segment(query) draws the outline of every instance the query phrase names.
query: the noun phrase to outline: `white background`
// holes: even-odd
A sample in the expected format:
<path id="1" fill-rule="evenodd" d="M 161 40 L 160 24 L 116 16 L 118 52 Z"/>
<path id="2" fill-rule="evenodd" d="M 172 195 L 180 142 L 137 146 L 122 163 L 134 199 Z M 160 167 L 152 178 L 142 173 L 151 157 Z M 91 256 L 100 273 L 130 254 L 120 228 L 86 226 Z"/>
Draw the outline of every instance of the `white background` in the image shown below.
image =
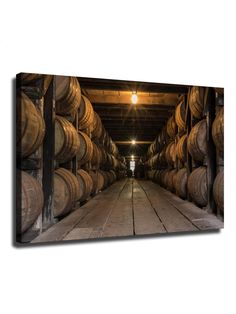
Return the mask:
<path id="1" fill-rule="evenodd" d="M 0 47 L 1 164 L 1 204 L 0 253 L 1 273 L 0 282 L 1 288 L 0 313 L 84 313 L 176 313 L 236 313 L 235 296 L 236 268 L 235 249 L 236 209 L 235 201 L 236 191 L 235 160 L 236 90 L 235 10 L 232 1 L 133 1 L 43 1 L 15 1 L 7 0 L 0 3 Z M 12 246 L 12 177 L 11 151 L 12 141 L 12 78 L 21 71 L 146 81 L 195 84 L 225 87 L 225 140 L 226 144 L 225 169 L 226 174 L 225 191 L 225 206 L 226 210 L 225 229 L 219 233 L 200 234 L 151 238 L 147 239 L 106 241 L 92 243 L 45 246 L 21 249 Z"/>

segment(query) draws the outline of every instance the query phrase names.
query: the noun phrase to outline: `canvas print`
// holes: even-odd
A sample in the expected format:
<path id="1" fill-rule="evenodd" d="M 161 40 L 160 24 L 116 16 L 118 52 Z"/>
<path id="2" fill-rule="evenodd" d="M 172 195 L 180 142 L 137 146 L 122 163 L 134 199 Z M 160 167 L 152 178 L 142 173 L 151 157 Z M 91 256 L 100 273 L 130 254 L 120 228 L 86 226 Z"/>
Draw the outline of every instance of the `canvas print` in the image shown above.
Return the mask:
<path id="1" fill-rule="evenodd" d="M 16 182 L 15 231 L 17 243 L 28 244 L 85 240 L 119 237 L 126 237 L 200 231 L 223 228 L 224 210 L 224 89 L 220 87 L 211 87 L 128 81 L 28 73 L 19 73 L 16 78 L 16 141 Z"/>

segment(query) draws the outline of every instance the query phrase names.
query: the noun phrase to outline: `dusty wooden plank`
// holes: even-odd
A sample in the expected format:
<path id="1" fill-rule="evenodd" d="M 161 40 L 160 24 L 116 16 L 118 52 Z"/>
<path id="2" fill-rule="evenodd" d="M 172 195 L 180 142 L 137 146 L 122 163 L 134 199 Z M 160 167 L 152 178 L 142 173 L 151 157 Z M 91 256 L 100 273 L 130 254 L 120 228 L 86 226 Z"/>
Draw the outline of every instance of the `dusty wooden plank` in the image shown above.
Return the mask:
<path id="1" fill-rule="evenodd" d="M 152 182 L 148 181 L 141 181 L 140 179 L 139 183 L 145 191 L 148 198 L 152 204 L 165 227 L 168 232 L 176 232 L 191 231 L 195 231 L 200 230 L 195 226 L 185 217 L 171 204 L 169 203 L 163 195 L 163 189 L 156 185 Z"/>
<path id="2" fill-rule="evenodd" d="M 100 237 L 102 233 L 103 228 L 112 209 L 118 198 L 120 193 L 126 184 L 126 180 L 124 180 L 119 183 L 114 185 L 107 191 L 102 194 L 98 197 L 99 201 L 93 209 L 79 221 L 79 223 L 67 234 L 63 240 L 76 240 Z"/>
<path id="3" fill-rule="evenodd" d="M 104 196 L 102 195 L 109 195 L 109 190 L 114 191 L 112 190 L 117 190 L 119 191 L 121 187 L 123 187 L 125 181 L 123 180 L 122 180 L 115 183 L 110 187 L 103 192 L 102 192 L 97 195 L 83 206 L 74 211 L 58 223 L 54 225 L 50 228 L 34 239 L 31 243 L 49 242 L 60 241 L 70 232 L 72 231 L 72 230 L 81 220 L 83 218 L 90 212 L 94 210 L 96 207 L 100 205 L 100 203 Z"/>
<path id="4" fill-rule="evenodd" d="M 64 237 L 63 241 L 73 240 L 86 239 L 90 238 L 91 233 L 93 232 L 93 228 L 84 228 L 76 227 Z"/>
<path id="5" fill-rule="evenodd" d="M 94 210 L 89 213 L 83 220 L 82 219 L 78 225 L 78 226 L 83 228 L 86 227 L 93 227 L 95 228 L 102 227 L 105 223 L 109 214 L 113 208 L 119 197 L 119 195 L 123 188 L 126 183 L 124 180 L 122 185 L 118 185 L 114 188 L 113 189 L 109 189 L 109 193 L 105 194 L 102 195 L 102 199 L 99 202 L 99 203 Z"/>
<path id="6" fill-rule="evenodd" d="M 101 228 L 94 228 L 91 234 L 90 235 L 91 240 L 92 239 L 97 238 L 101 238 L 102 236 L 103 231 L 103 227 Z"/>
<path id="7" fill-rule="evenodd" d="M 220 220 L 213 214 L 208 213 L 204 210 L 198 207 L 194 204 L 188 201 L 182 199 L 171 193 L 170 192 L 163 189 L 163 194 L 171 204 L 177 208 L 184 215 L 195 224 L 198 228 L 202 230 L 219 229 L 224 227 L 224 223 Z"/>
<path id="8" fill-rule="evenodd" d="M 73 212 L 65 218 L 59 222 L 57 223 L 47 230 L 34 239 L 31 243 L 52 242 L 56 241 L 60 241 L 65 237 L 67 233 L 69 233 L 80 220 L 83 217 L 92 209 L 90 208 L 83 208 L 81 207 Z"/>
<path id="9" fill-rule="evenodd" d="M 125 236 L 133 235 L 133 226 L 132 203 L 132 183 L 131 185 L 132 180 L 129 180 L 122 191 L 117 201 L 112 210 L 104 227 L 104 229 L 102 233 L 102 237 L 106 237 Z"/>
<path id="10" fill-rule="evenodd" d="M 166 233 L 166 231 L 162 223 L 158 217 L 156 213 L 152 207 L 150 202 L 147 197 L 145 193 L 136 180 L 135 180 L 133 184 L 133 202 L 134 220 L 134 224 L 135 234 L 138 235 L 149 234 L 162 233 Z"/>

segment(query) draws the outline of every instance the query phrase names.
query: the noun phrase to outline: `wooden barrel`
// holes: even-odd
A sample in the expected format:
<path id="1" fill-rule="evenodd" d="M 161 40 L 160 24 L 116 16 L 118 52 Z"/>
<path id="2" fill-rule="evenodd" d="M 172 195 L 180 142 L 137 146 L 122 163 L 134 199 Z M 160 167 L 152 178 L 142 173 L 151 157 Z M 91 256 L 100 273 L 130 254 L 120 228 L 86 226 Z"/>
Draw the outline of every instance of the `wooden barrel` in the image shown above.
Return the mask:
<path id="1" fill-rule="evenodd" d="M 166 158 L 166 147 L 163 147 L 163 148 L 159 155 L 159 161 L 160 167 L 165 167 L 167 165 Z"/>
<path id="2" fill-rule="evenodd" d="M 166 187 L 169 191 L 174 192 L 175 188 L 174 190 L 174 184 L 173 179 L 174 181 L 174 176 L 176 175 L 177 171 L 176 169 L 171 169 L 173 170 L 169 170 L 167 173 L 166 178 Z"/>
<path id="3" fill-rule="evenodd" d="M 109 172 L 111 173 L 112 177 L 112 183 L 113 183 L 117 180 L 117 176 L 114 170 L 110 170 Z"/>
<path id="4" fill-rule="evenodd" d="M 168 134 L 170 138 L 174 138 L 177 132 L 177 127 L 174 116 L 172 116 L 168 119 L 167 124 L 167 134 Z"/>
<path id="5" fill-rule="evenodd" d="M 103 190 L 108 187 L 109 183 L 109 180 L 107 175 L 107 171 L 99 170 L 98 169 L 99 173 L 103 176 L 104 183 L 103 186 Z"/>
<path id="6" fill-rule="evenodd" d="M 194 160 L 203 162 L 207 152 L 207 127 L 206 120 L 204 119 L 199 122 L 192 128 L 188 138 L 187 145 L 188 150 Z"/>
<path id="7" fill-rule="evenodd" d="M 217 149 L 221 155 L 223 155 L 224 145 L 224 109 L 225 108 L 221 107 L 218 112 L 212 126 L 212 134 L 213 140 Z"/>
<path id="8" fill-rule="evenodd" d="M 165 125 L 162 129 L 158 136 L 158 141 L 160 144 L 161 145 L 160 150 L 162 149 L 169 139 L 170 138 L 167 132 L 167 126 Z"/>
<path id="9" fill-rule="evenodd" d="M 54 217 L 58 217 L 63 216 L 69 213 L 73 208 L 75 204 L 79 199 L 80 195 L 80 188 L 78 180 L 74 174 L 68 170 L 64 168 L 57 168 L 59 169 L 55 170 L 54 177 L 54 204 L 53 211 Z"/>
<path id="10" fill-rule="evenodd" d="M 103 124 L 102 125 L 102 131 L 101 135 L 99 139 L 99 141 L 104 147 L 105 145 L 104 144 L 106 131 Z"/>
<path id="11" fill-rule="evenodd" d="M 89 132 L 93 132 L 94 124 L 93 125 L 94 117 L 94 111 L 91 103 L 88 98 L 83 95 L 82 94 L 80 106 L 78 112 L 78 125 L 80 130 L 88 129 L 91 131 Z"/>
<path id="12" fill-rule="evenodd" d="M 95 167 L 99 168 L 99 166 L 101 162 L 101 158 L 102 158 L 100 149 L 99 148 L 96 144 L 97 143 L 92 142 L 93 148 L 93 152 L 92 156 L 91 161 L 92 166 Z"/>
<path id="13" fill-rule="evenodd" d="M 113 177 L 108 170 L 107 172 L 106 170 L 106 174 L 108 182 L 108 186 L 110 186 L 112 183 Z"/>
<path id="14" fill-rule="evenodd" d="M 189 96 L 189 107 L 193 116 L 198 119 L 200 119 L 203 117 L 204 103 L 205 88 L 203 87 L 194 86 L 193 88 L 192 86 Z"/>
<path id="15" fill-rule="evenodd" d="M 154 176 L 153 181 L 157 183 L 159 183 L 159 174 L 161 170 L 156 170 L 154 174 Z"/>
<path id="16" fill-rule="evenodd" d="M 158 181 L 157 181 L 160 186 L 163 186 L 163 179 L 165 175 L 165 173 L 169 170 L 165 169 L 162 169 L 158 175 Z"/>
<path id="17" fill-rule="evenodd" d="M 177 105 L 175 112 L 175 120 L 180 130 L 184 130 L 185 128 L 185 116 L 186 112 L 185 103 L 186 102 L 182 101 Z"/>
<path id="18" fill-rule="evenodd" d="M 116 157 L 112 155 L 113 163 L 112 169 L 114 170 L 118 168 L 119 167 L 119 163 Z"/>
<path id="19" fill-rule="evenodd" d="M 159 184 L 160 184 L 161 172 L 163 170 L 156 170 L 155 174 L 154 175 L 154 182 L 158 183 Z"/>
<path id="20" fill-rule="evenodd" d="M 175 177 L 174 180 L 174 187 L 177 195 L 182 198 L 185 199 L 186 199 L 187 195 L 187 170 L 186 168 L 182 168 L 177 172 Z"/>
<path id="21" fill-rule="evenodd" d="M 206 206 L 208 201 L 207 190 L 207 172 L 206 167 L 201 166 L 192 171 L 188 179 L 187 185 L 189 193 L 195 203 L 200 206 Z"/>
<path id="22" fill-rule="evenodd" d="M 166 189 L 168 188 L 168 180 L 170 171 L 171 170 L 167 169 L 165 170 L 164 170 L 162 174 L 162 178 L 161 182 L 163 187 Z"/>
<path id="23" fill-rule="evenodd" d="M 157 147 L 156 151 L 159 152 L 161 151 L 164 145 L 165 144 L 163 139 L 161 137 L 161 132 L 157 135 L 156 142 L 156 147 Z"/>
<path id="24" fill-rule="evenodd" d="M 172 188 L 173 188 L 172 192 L 176 192 L 175 188 L 176 184 L 176 179 L 178 171 L 176 168 L 176 172 L 173 174 L 173 178 L 172 183 L 173 184 Z"/>
<path id="25" fill-rule="evenodd" d="M 174 183 L 174 179 L 177 173 L 177 170 L 175 169 L 173 169 L 169 171 L 167 177 L 167 182 L 166 182 L 168 190 L 170 190 L 172 192 L 176 191 L 175 190 Z"/>
<path id="26" fill-rule="evenodd" d="M 214 199 L 216 203 L 218 209 L 222 212 L 224 211 L 224 170 L 221 170 L 217 175 L 214 182 L 213 189 L 213 193 Z"/>
<path id="27" fill-rule="evenodd" d="M 154 156 L 157 152 L 158 150 L 159 152 L 159 143 L 157 142 L 157 138 L 149 147 L 148 152 L 148 156 L 150 157 Z"/>
<path id="28" fill-rule="evenodd" d="M 24 84 L 28 84 L 30 83 L 44 78 L 46 75 L 41 74 L 29 73 L 22 73 L 21 76 L 22 82 L 23 80 L 23 86 Z"/>
<path id="29" fill-rule="evenodd" d="M 33 225 L 37 218 L 40 214 L 42 210 L 44 201 L 43 192 L 40 183 L 33 177 L 24 171 L 20 171 L 18 174 L 20 180 L 21 192 L 22 194 L 18 193 L 17 198 L 17 216 L 21 218 L 20 223 L 17 227 L 17 233 L 23 233 Z"/>
<path id="30" fill-rule="evenodd" d="M 82 201 L 83 201 L 87 200 L 91 193 L 93 188 L 93 181 L 89 174 L 85 170 L 81 169 L 80 169 L 78 170 L 77 171 L 77 176 L 79 183 L 80 187 L 80 191 L 81 191 L 79 200 Z"/>
<path id="31" fill-rule="evenodd" d="M 156 171 L 154 170 L 149 170 L 148 173 L 148 178 L 149 180 L 153 180 L 154 179 L 154 175 Z"/>
<path id="32" fill-rule="evenodd" d="M 180 161 L 181 160 L 182 162 L 186 162 L 187 160 L 187 136 L 185 133 L 179 140 L 176 146 L 176 154 Z"/>
<path id="33" fill-rule="evenodd" d="M 55 75 L 55 87 L 56 109 L 56 113 L 60 115 L 71 115 L 69 114 L 75 115 L 75 114 L 78 109 L 80 105 L 81 99 L 81 92 L 80 85 L 76 77 L 62 76 Z"/>
<path id="34" fill-rule="evenodd" d="M 168 170 L 165 169 L 160 170 L 157 174 L 156 172 L 155 177 L 156 182 L 160 185 L 162 185 L 163 173 L 164 173 Z"/>
<path id="35" fill-rule="evenodd" d="M 111 154 L 107 153 L 107 161 L 106 166 L 109 168 L 111 168 L 113 163 L 113 159 Z"/>
<path id="36" fill-rule="evenodd" d="M 58 116 L 56 116 L 55 121 L 55 159 L 60 163 L 64 163 L 70 160 L 79 152 L 80 146 L 80 140 L 77 132 L 73 125 L 66 119 L 62 117 Z"/>
<path id="37" fill-rule="evenodd" d="M 154 171 L 153 180 L 154 182 L 158 182 L 157 181 L 158 174 L 160 170 L 156 170 Z"/>
<path id="38" fill-rule="evenodd" d="M 114 171 L 112 170 L 108 171 L 107 173 L 109 184 L 109 185 L 113 184 L 116 180 L 116 175 Z"/>
<path id="39" fill-rule="evenodd" d="M 28 96 L 22 92 L 17 95 L 17 110 L 16 114 L 17 122 L 17 130 L 16 139 L 17 151 L 17 155 L 23 158 L 29 156 L 33 153 L 39 148 L 42 143 L 45 133 L 45 124 L 41 114 L 39 110 L 35 106 Z"/>
<path id="40" fill-rule="evenodd" d="M 167 184 L 167 178 L 169 170 L 167 169 L 163 169 L 162 171 L 161 169 L 160 176 L 160 185 L 165 188 L 166 188 Z"/>
<path id="41" fill-rule="evenodd" d="M 102 123 L 100 118 L 98 114 L 94 111 L 93 125 L 92 138 L 96 138 L 100 139 L 102 135 Z"/>
<path id="42" fill-rule="evenodd" d="M 152 150 L 151 146 L 152 144 L 148 147 L 147 156 L 149 158 L 153 157 L 152 156 L 152 154 L 151 150 Z"/>
<path id="43" fill-rule="evenodd" d="M 80 131 L 78 133 L 80 144 L 79 150 L 77 152 L 77 159 L 80 166 L 83 165 L 88 162 L 91 161 L 93 153 L 93 145 L 91 140 L 84 132 Z"/>
<path id="44" fill-rule="evenodd" d="M 97 145 L 100 151 L 101 159 L 101 165 L 105 165 L 107 162 L 107 153 L 105 149 L 102 145 Z"/>
<path id="45" fill-rule="evenodd" d="M 111 148 L 110 153 L 116 157 L 118 156 L 119 152 L 117 147 L 115 143 L 111 140 L 110 144 L 111 142 Z"/>
<path id="46" fill-rule="evenodd" d="M 110 154 L 111 152 L 111 148 L 112 150 L 111 145 L 111 139 L 108 133 L 109 132 L 105 132 L 104 143 L 104 145 L 107 149 Z"/>
<path id="47" fill-rule="evenodd" d="M 154 144 L 154 151 L 155 153 L 159 153 L 161 150 L 163 146 L 161 142 L 160 144 L 160 138 L 158 135 L 155 140 L 153 146 Z"/>
<path id="48" fill-rule="evenodd" d="M 53 77 L 52 75 L 39 74 L 31 73 L 21 73 L 21 85 L 24 86 L 30 86 L 30 87 L 39 89 L 40 97 L 44 96 L 48 89 L 48 87 Z"/>
<path id="49" fill-rule="evenodd" d="M 173 166 L 176 160 L 176 146 L 174 141 L 170 142 L 172 143 L 169 143 L 166 149 L 166 150 L 165 154 L 167 163 L 171 166 Z"/>
<path id="50" fill-rule="evenodd" d="M 91 177 L 93 182 L 93 186 L 92 189 L 91 194 L 95 194 L 102 190 L 104 183 L 104 179 L 102 175 L 99 171 L 93 170 L 91 170 L 88 172 L 90 176 Z"/>
<path id="51" fill-rule="evenodd" d="M 152 168 L 156 168 L 158 166 L 159 162 L 159 155 L 157 152 L 157 154 L 153 156 L 150 160 L 150 165 Z"/>

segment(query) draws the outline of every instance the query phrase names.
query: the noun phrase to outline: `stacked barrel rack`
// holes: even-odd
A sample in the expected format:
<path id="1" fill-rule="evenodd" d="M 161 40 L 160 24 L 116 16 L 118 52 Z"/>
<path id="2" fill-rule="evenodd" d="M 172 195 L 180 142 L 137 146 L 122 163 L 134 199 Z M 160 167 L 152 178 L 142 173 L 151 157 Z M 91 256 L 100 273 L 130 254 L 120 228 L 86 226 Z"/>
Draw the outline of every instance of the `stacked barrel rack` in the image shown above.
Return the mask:
<path id="1" fill-rule="evenodd" d="M 103 126 L 100 118 L 94 110 L 88 98 L 81 94 L 80 82 L 74 77 L 56 76 L 29 74 L 17 74 L 16 131 L 17 161 L 16 210 L 17 242 L 28 242 L 64 217 L 117 180 L 125 176 L 126 170 L 125 159 L 119 155 L 118 149 Z"/>
<path id="2" fill-rule="evenodd" d="M 187 96 L 182 95 L 175 109 L 175 113 L 171 116 L 148 150 L 146 163 L 147 177 L 182 198 L 192 201 L 200 207 L 215 214 L 223 219 L 224 205 L 223 185 L 224 173 L 224 97 L 223 90 L 219 89 L 198 87 L 190 87 Z"/>

